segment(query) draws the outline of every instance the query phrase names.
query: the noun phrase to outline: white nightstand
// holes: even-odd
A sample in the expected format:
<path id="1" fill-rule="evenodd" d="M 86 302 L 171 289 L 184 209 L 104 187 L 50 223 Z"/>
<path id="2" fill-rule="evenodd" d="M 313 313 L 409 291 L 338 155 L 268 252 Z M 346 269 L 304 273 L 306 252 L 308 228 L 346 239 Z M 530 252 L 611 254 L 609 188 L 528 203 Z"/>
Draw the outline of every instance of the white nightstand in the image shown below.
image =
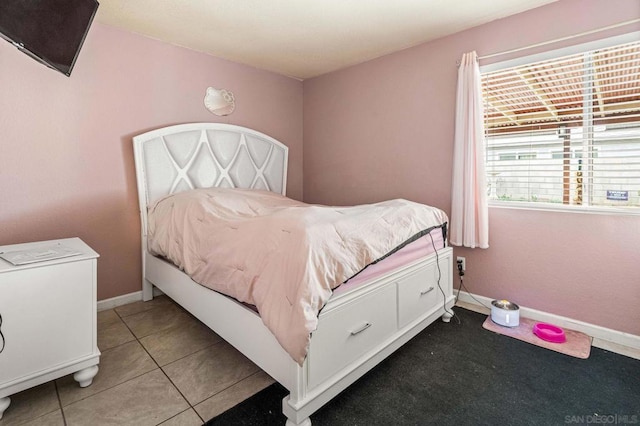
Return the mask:
<path id="1" fill-rule="evenodd" d="M 99 255 L 78 238 L 65 239 L 4 246 L 0 246 L 0 252 L 36 249 L 58 243 L 80 253 L 70 257 L 16 266 L 0 258 L 0 313 L 1 317 L 0 356 L 0 419 L 10 403 L 10 395 L 74 372 L 74 379 L 83 387 L 89 386 L 97 373 L 100 354 L 97 346 L 96 325 L 97 273 L 97 259 Z"/>

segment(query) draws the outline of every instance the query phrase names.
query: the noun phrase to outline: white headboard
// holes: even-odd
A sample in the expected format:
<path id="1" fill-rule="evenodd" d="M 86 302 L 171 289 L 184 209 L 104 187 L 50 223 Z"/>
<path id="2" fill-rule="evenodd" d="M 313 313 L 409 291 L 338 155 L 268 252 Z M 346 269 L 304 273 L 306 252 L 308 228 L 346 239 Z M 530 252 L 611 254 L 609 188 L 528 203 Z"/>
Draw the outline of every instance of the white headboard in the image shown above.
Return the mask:
<path id="1" fill-rule="evenodd" d="M 146 236 L 147 222 L 147 208 L 158 199 L 169 194 L 196 188 L 219 187 L 247 188 L 268 190 L 286 195 L 288 147 L 276 140 L 262 133 L 240 126 L 218 123 L 193 123 L 165 127 L 133 137 L 135 162 L 142 226 L 142 235 Z"/>

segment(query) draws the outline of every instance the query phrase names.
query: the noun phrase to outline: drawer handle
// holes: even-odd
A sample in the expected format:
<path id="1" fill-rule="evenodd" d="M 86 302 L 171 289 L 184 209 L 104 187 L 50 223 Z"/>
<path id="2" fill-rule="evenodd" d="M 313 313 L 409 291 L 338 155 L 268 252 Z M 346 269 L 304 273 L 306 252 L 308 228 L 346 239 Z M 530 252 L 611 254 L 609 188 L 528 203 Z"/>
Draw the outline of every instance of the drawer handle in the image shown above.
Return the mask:
<path id="1" fill-rule="evenodd" d="M 426 290 L 420 292 L 420 296 L 422 296 L 429 293 L 434 290 L 434 287 L 432 286 L 430 287 Z"/>
<path id="2" fill-rule="evenodd" d="M 2 316 L 0 313 L 0 353 L 4 351 L 5 345 L 6 342 L 3 334 L 1 329 L 2 323 Z"/>
<path id="3" fill-rule="evenodd" d="M 351 335 L 354 336 L 362 332 L 371 326 L 373 324 L 366 322 L 368 323 L 363 324 L 361 327 L 356 330 L 350 332 Z"/>

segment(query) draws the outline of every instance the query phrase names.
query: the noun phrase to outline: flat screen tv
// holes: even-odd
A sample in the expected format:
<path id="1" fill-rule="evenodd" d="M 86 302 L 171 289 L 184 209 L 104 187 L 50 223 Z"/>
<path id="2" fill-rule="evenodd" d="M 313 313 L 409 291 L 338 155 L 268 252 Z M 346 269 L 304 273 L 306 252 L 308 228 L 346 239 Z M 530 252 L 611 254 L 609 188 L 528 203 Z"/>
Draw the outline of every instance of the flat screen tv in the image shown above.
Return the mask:
<path id="1" fill-rule="evenodd" d="M 96 0 L 0 0 L 0 35 L 20 50 L 42 63 L 70 77 L 70 75 L 85 38 L 99 5 Z"/>

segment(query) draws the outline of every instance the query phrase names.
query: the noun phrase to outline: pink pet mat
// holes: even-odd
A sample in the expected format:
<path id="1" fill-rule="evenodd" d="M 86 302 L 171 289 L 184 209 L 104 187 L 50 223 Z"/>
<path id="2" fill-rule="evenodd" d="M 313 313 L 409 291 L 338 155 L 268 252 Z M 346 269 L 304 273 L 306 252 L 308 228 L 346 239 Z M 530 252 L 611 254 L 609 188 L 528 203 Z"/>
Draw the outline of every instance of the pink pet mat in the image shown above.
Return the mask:
<path id="1" fill-rule="evenodd" d="M 583 359 L 589 358 L 592 339 L 590 336 L 580 332 L 563 328 L 567 340 L 563 343 L 554 343 L 543 340 L 535 335 L 533 332 L 534 325 L 539 322 L 529 319 L 520 317 L 518 327 L 510 327 L 502 326 L 493 322 L 489 315 L 483 324 L 483 328 L 501 334 L 564 354 Z"/>

